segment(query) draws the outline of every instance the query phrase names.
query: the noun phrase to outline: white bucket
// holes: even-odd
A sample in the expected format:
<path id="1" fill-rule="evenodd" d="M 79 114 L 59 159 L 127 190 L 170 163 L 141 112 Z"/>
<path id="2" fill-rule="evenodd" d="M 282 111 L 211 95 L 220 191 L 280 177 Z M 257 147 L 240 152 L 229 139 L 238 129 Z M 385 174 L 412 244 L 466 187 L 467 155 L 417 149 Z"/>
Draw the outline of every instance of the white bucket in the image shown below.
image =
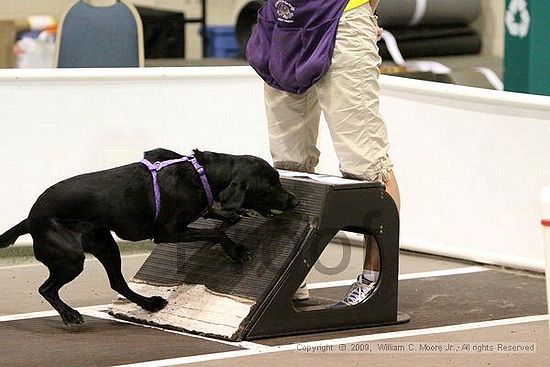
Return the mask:
<path id="1" fill-rule="evenodd" d="M 546 269 L 545 273 L 546 281 L 547 301 L 549 317 L 550 317 L 550 190 L 550 186 L 546 186 L 543 190 L 541 194 L 541 206 L 542 210 L 541 215 L 541 224 L 543 225 L 544 237 L 545 250 L 546 258 Z M 550 332 L 550 318 L 549 319 L 549 334 Z"/>

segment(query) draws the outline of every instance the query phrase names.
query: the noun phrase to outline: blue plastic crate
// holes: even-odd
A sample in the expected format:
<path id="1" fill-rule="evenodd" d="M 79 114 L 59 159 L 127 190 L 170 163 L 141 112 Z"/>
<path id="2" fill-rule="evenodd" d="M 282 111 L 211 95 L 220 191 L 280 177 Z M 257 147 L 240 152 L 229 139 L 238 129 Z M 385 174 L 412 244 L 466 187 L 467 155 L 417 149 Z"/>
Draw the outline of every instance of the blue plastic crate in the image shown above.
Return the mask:
<path id="1" fill-rule="evenodd" d="M 240 53 L 240 48 L 235 35 L 235 27 L 231 26 L 212 26 L 210 27 L 206 27 L 203 34 L 207 40 L 206 56 L 216 58 L 230 58 L 237 57 Z"/>

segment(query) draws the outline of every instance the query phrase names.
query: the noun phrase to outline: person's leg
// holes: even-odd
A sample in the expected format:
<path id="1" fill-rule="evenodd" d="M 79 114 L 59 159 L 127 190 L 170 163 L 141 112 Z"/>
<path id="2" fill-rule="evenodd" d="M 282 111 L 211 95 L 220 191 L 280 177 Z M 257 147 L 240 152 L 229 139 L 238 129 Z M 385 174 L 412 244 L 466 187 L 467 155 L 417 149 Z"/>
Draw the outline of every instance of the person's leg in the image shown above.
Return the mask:
<path id="1" fill-rule="evenodd" d="M 360 180 L 388 182 L 392 166 L 388 155 L 389 144 L 386 126 L 379 111 L 379 66 L 381 61 L 376 44 L 376 19 L 371 14 L 370 8 L 367 4 L 345 13 L 340 20 L 331 67 L 328 72 L 315 87 L 321 107 L 330 131 L 334 147 L 340 163 L 340 170 L 344 176 Z"/>
<path id="2" fill-rule="evenodd" d="M 376 283 L 380 270 L 380 257 L 378 247 L 373 236 L 365 236 L 365 260 L 363 270 L 363 276 L 368 280 Z M 395 202 L 399 211 L 400 208 L 400 194 L 398 184 L 394 172 L 390 171 L 388 174 L 388 180 L 385 182 L 386 190 Z"/>
<path id="3" fill-rule="evenodd" d="M 345 13 L 340 21 L 331 69 L 316 87 L 322 109 L 325 115 L 340 164 L 340 169 L 345 177 L 369 181 L 377 181 L 385 183 L 387 191 L 394 200 L 399 204 L 399 190 L 388 154 L 389 144 L 386 128 L 379 111 L 379 87 L 378 83 L 380 59 L 376 43 L 378 25 L 369 7 L 366 5 Z M 349 304 L 356 304 L 367 298 L 374 288 L 380 268 L 379 251 L 373 236 L 365 236 L 366 250 L 364 268 L 364 272 L 354 284 L 343 302 Z"/>
<path id="4" fill-rule="evenodd" d="M 264 96 L 270 143 L 270 149 L 275 168 L 312 173 L 319 161 L 320 153 L 316 147 L 321 110 L 318 101 L 316 92 L 313 88 L 303 95 L 298 95 L 273 88 L 265 84 L 264 89 Z M 309 294 L 305 279 L 292 298 L 297 301 L 308 300 Z"/>
<path id="5" fill-rule="evenodd" d="M 265 84 L 264 89 L 264 97 L 270 144 L 270 149 L 275 168 L 313 173 L 319 161 L 320 153 L 316 147 L 321 110 L 317 100 L 316 91 L 312 89 L 303 95 L 298 95 L 273 88 Z"/>

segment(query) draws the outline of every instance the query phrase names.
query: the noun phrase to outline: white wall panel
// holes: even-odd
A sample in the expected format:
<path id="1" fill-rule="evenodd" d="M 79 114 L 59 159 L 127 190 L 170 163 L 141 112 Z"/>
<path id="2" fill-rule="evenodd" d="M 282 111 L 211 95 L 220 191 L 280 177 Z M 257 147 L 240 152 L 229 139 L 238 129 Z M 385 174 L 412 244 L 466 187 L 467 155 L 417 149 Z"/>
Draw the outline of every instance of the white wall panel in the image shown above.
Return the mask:
<path id="1" fill-rule="evenodd" d="M 0 199 L 4 207 L 0 214 L 0 232 L 23 219 L 38 195 L 48 186 L 59 180 L 77 174 L 139 160 L 144 150 L 160 146 L 184 153 L 196 148 L 239 154 L 254 154 L 269 160 L 261 82 L 248 67 L 220 68 L 175 68 L 79 70 L 0 70 L 0 123 L 2 167 L 0 171 Z M 541 270 L 543 266 L 543 249 L 538 200 L 541 189 L 550 182 L 550 98 L 492 91 L 383 76 L 381 105 L 389 130 L 392 146 L 391 153 L 402 194 L 402 247 L 481 261 Z M 327 130 L 323 125 L 319 143 L 322 154 L 318 172 L 338 173 L 338 165 Z"/>

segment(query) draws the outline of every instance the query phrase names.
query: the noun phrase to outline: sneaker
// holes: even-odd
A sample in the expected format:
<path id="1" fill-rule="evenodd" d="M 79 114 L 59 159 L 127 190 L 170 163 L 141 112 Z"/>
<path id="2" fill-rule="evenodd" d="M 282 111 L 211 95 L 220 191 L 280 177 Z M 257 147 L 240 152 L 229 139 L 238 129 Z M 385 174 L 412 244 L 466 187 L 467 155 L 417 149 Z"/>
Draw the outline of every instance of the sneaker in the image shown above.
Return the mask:
<path id="1" fill-rule="evenodd" d="M 296 291 L 293 297 L 293 300 L 296 301 L 304 301 L 309 299 L 309 291 L 307 287 L 307 283 L 305 282 L 304 281 Z"/>
<path id="2" fill-rule="evenodd" d="M 356 305 L 365 301 L 372 293 L 375 288 L 376 284 L 375 282 L 372 282 L 364 278 L 363 275 L 359 275 L 356 282 L 352 284 L 349 290 L 347 295 L 340 303 L 350 306 L 352 305 Z"/>

